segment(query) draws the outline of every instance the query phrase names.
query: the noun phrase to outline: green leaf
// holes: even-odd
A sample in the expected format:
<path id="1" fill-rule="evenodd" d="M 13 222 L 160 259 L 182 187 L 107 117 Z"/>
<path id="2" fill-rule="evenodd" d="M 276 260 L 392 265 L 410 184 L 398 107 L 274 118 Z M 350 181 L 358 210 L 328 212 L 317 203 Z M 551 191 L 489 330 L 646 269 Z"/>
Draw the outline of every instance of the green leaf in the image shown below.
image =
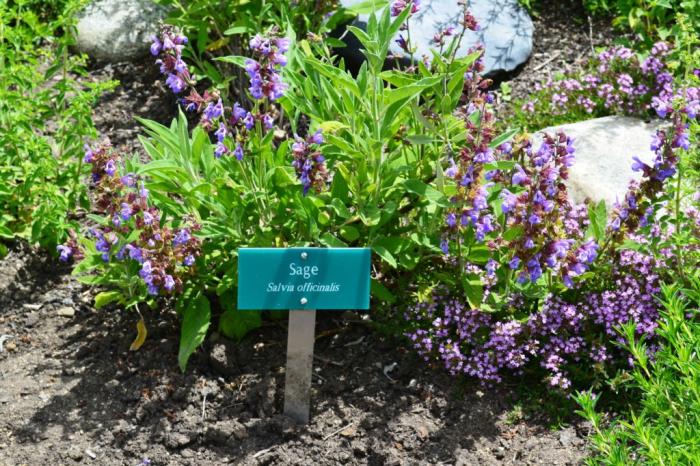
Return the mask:
<path id="1" fill-rule="evenodd" d="M 360 236 L 358 229 L 351 225 L 347 225 L 340 228 L 340 234 L 346 241 L 351 242 L 357 240 Z"/>
<path id="2" fill-rule="evenodd" d="M 510 140 L 519 133 L 519 129 L 515 128 L 516 129 L 511 129 L 503 133 L 497 137 L 493 139 L 489 146 L 489 147 L 493 148 L 497 147 L 506 142 Z"/>
<path id="3" fill-rule="evenodd" d="M 375 206 L 370 206 L 368 205 L 363 208 L 360 213 L 360 218 L 363 223 L 367 226 L 374 226 L 380 223 L 381 217 L 381 211 Z"/>
<path id="4" fill-rule="evenodd" d="M 369 14 L 373 13 L 377 11 L 388 4 L 388 0 L 366 0 L 366 1 L 355 4 L 346 8 L 347 10 L 356 15 L 365 14 Z"/>
<path id="5" fill-rule="evenodd" d="M 386 302 L 390 304 L 394 304 L 397 299 L 395 295 L 380 282 L 372 277 L 370 287 L 372 296 L 373 296 L 382 301 Z"/>
<path id="6" fill-rule="evenodd" d="M 398 264 L 395 258 L 385 247 L 380 245 L 374 244 L 371 249 L 393 268 L 397 268 Z"/>
<path id="7" fill-rule="evenodd" d="M 98 293 L 95 297 L 95 303 L 94 305 L 96 309 L 100 309 L 108 304 L 113 302 L 122 300 L 122 296 L 121 292 L 117 291 L 107 291 Z"/>
<path id="8" fill-rule="evenodd" d="M 188 359 L 195 350 L 204 340 L 210 324 L 211 313 L 209 300 L 205 296 L 201 295 L 189 303 L 185 310 L 181 330 L 180 347 L 179 349 L 178 360 L 181 371 L 185 371 Z"/>
<path id="9" fill-rule="evenodd" d="M 237 65 L 241 67 L 245 67 L 245 63 L 248 58 L 249 57 L 241 56 L 226 56 L 222 57 L 218 57 L 213 59 L 216 61 L 220 61 Z"/>
<path id="10" fill-rule="evenodd" d="M 319 239 L 320 243 L 325 246 L 330 247 L 338 247 L 340 248 L 347 247 L 347 244 L 340 240 L 332 234 L 328 233 L 324 233 Z"/>
<path id="11" fill-rule="evenodd" d="M 408 135 L 407 138 L 411 143 L 415 145 L 428 144 L 434 142 L 434 138 L 430 136 L 426 135 Z"/>
<path id="12" fill-rule="evenodd" d="M 15 236 L 14 235 L 10 229 L 4 226 L 0 225 L 0 238 L 11 239 Z"/>
<path id="13" fill-rule="evenodd" d="M 219 331 L 227 337 L 239 342 L 247 334 L 251 331 L 261 326 L 261 313 L 258 311 L 246 311 L 229 309 L 221 315 L 219 322 Z"/>
<path id="14" fill-rule="evenodd" d="M 234 26 L 224 31 L 224 35 L 236 35 L 248 33 L 249 29 L 247 26 Z"/>
<path id="15" fill-rule="evenodd" d="M 404 182 L 404 186 L 406 190 L 422 197 L 429 201 L 430 203 L 438 205 L 442 207 L 449 207 L 450 205 L 446 197 L 436 189 L 416 179 L 409 179 Z"/>
<path id="16" fill-rule="evenodd" d="M 472 309 L 477 309 L 480 307 L 483 297 L 483 284 L 478 276 L 472 274 L 468 274 L 462 277 L 462 284 L 465 295 Z"/>
<path id="17" fill-rule="evenodd" d="M 607 209 L 604 201 L 602 199 L 597 205 L 591 204 L 589 206 L 589 215 L 590 225 L 589 230 L 595 239 L 600 242 L 604 239 L 606 227 L 607 227 Z"/>

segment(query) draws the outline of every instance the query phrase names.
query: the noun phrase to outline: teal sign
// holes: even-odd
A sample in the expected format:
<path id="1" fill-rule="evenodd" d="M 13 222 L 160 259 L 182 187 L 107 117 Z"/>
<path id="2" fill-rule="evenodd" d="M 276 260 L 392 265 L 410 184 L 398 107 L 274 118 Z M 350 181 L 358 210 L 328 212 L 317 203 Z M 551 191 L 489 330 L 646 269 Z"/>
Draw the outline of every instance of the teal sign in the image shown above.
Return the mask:
<path id="1" fill-rule="evenodd" d="M 238 309 L 244 310 L 341 309 L 369 309 L 371 249 L 366 248 L 245 248 L 238 251 Z"/>

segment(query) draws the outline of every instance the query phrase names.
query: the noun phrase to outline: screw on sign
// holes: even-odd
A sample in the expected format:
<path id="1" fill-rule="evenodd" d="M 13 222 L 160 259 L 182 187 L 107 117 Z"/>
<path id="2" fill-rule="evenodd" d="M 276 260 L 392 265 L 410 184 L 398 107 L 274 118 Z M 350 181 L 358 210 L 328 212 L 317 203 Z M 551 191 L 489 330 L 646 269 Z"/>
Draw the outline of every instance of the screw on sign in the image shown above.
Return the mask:
<path id="1" fill-rule="evenodd" d="M 243 248 L 238 250 L 238 310 L 290 310 L 288 334 L 284 413 L 299 423 L 307 423 L 309 419 L 309 409 L 316 310 L 369 309 L 371 249 L 367 248 Z"/>

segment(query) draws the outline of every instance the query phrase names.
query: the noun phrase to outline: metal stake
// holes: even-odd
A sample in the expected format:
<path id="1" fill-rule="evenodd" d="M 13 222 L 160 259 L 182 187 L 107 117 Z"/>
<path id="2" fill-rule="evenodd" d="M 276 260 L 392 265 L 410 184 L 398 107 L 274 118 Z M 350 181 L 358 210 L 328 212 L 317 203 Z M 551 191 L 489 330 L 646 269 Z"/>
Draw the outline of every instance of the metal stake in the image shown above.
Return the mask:
<path id="1" fill-rule="evenodd" d="M 309 420 L 309 410 L 315 328 L 316 310 L 290 310 L 289 317 L 285 393 L 284 413 L 300 424 L 306 424 Z"/>

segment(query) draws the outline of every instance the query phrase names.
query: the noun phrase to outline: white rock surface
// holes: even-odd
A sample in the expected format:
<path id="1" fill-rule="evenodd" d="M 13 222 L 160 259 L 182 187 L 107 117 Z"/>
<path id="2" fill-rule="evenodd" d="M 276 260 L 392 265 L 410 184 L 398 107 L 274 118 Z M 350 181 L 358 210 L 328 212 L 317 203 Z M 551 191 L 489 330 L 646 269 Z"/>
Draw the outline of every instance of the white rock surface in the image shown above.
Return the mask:
<path id="1" fill-rule="evenodd" d="M 77 47 L 80 52 L 86 53 L 97 60 L 111 62 L 128 61 L 140 58 L 149 52 L 149 37 L 158 31 L 158 24 L 165 16 L 165 10 L 150 0 L 93 0 L 79 15 L 79 21 L 77 25 Z"/>
<path id="2" fill-rule="evenodd" d="M 658 129 L 664 126 L 665 122 L 658 120 L 647 122 L 636 118 L 620 116 L 609 116 L 543 129 L 540 133 L 545 132 L 552 133 L 561 130 L 575 139 L 575 163 L 570 169 L 570 175 L 568 185 L 570 196 L 573 201 L 579 203 L 588 198 L 595 202 L 604 200 L 609 207 L 618 199 L 622 199 L 627 190 L 630 179 L 640 179 L 641 173 L 632 171 L 633 156 L 637 157 L 649 164 L 655 156 L 650 147 L 652 137 Z"/>

